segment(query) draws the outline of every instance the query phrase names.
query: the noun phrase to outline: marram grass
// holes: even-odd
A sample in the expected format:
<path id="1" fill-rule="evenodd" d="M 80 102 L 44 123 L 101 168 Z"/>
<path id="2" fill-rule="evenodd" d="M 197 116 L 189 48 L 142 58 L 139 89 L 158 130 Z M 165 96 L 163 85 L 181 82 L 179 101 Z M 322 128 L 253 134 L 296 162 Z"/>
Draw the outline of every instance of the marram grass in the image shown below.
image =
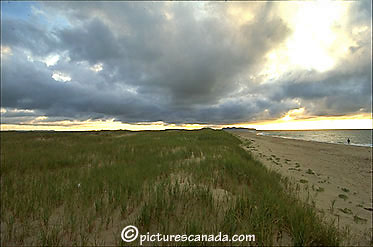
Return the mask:
<path id="1" fill-rule="evenodd" d="M 175 243 L 147 243 L 153 245 L 268 245 L 279 244 L 302 245 L 338 245 L 341 240 L 338 232 L 331 222 L 323 222 L 313 206 L 300 201 L 293 186 L 278 174 L 268 170 L 241 147 L 241 141 L 227 132 L 206 129 L 197 131 L 154 131 L 140 132 L 118 131 L 83 132 L 1 132 L 1 246 L 34 245 L 70 246 L 75 245 L 125 245 L 120 236 L 121 230 L 128 225 L 136 225 L 141 233 L 184 234 L 255 234 L 255 242 Z M 133 245 L 139 245 L 137 240 Z"/>

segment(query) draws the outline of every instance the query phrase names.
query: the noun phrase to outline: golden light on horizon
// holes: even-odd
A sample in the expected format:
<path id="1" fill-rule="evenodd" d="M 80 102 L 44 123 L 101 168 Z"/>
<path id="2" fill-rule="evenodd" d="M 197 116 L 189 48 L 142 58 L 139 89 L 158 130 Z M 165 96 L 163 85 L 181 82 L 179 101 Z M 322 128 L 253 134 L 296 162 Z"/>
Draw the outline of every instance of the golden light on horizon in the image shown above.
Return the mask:
<path id="1" fill-rule="evenodd" d="M 169 124 L 159 121 L 160 122 L 144 123 L 122 123 L 113 119 L 107 120 L 98 120 L 94 121 L 90 120 L 82 121 L 67 121 L 43 122 L 39 122 L 36 120 L 43 120 L 41 119 L 36 119 L 27 123 L 17 124 L 1 124 L 1 131 L 14 130 L 44 130 L 67 131 L 84 131 L 107 130 L 129 130 L 133 131 L 152 130 L 179 129 L 185 129 L 189 130 L 198 129 L 205 127 L 205 126 L 198 124 L 187 124 L 181 125 L 173 124 Z"/>
<path id="2" fill-rule="evenodd" d="M 67 131 L 84 131 L 107 130 L 129 130 L 133 131 L 152 130 L 180 129 L 191 130 L 201 129 L 207 127 L 217 129 L 225 127 L 237 127 L 254 128 L 258 130 L 288 130 L 333 129 L 373 129 L 373 121 L 370 114 L 361 114 L 355 115 L 334 117 L 330 116 L 326 117 L 314 117 L 295 119 L 293 114 L 300 114 L 305 110 L 299 109 L 291 110 L 286 116 L 276 120 L 272 120 L 252 123 L 242 123 L 226 125 L 208 124 L 169 124 L 161 121 L 149 123 L 122 123 L 113 119 L 107 120 L 98 120 L 94 121 L 90 120 L 84 121 L 69 121 L 43 122 L 38 122 L 38 120 L 45 120 L 45 118 L 39 118 L 27 123 L 17 124 L 1 124 L 1 131 L 14 130 L 44 130 Z"/>
<path id="3" fill-rule="evenodd" d="M 290 121 L 294 119 L 299 115 L 302 115 L 304 113 L 305 109 L 306 108 L 299 108 L 297 109 L 289 110 L 286 115 L 282 118 L 280 119 L 286 122 Z"/>
<path id="4" fill-rule="evenodd" d="M 373 121 L 371 116 L 368 112 L 368 114 L 361 114 L 346 116 L 339 116 L 313 117 L 296 119 L 292 119 L 291 115 L 287 115 L 280 119 L 276 120 L 259 122 L 250 124 L 240 124 L 236 126 L 243 126 L 241 127 L 255 128 L 259 130 L 304 130 L 331 129 L 373 129 Z"/>

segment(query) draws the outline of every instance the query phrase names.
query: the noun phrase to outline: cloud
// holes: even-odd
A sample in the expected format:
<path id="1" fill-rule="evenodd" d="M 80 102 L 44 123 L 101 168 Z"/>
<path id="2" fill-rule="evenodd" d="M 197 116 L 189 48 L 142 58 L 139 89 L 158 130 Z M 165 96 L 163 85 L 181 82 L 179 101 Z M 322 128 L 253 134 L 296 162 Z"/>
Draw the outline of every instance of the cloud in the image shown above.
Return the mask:
<path id="1" fill-rule="evenodd" d="M 35 24 L 22 19 L 3 18 L 2 29 L 2 46 L 17 47 L 21 47 L 31 51 L 36 56 L 42 56 L 47 55 L 55 49 L 58 42 L 53 34 L 54 33 L 45 32 L 42 27 L 35 25 Z"/>
<path id="2" fill-rule="evenodd" d="M 12 54 L 4 59 L 2 67 L 3 78 L 2 85 L 2 107 L 13 109 L 30 109 L 50 119 L 71 119 L 76 120 L 99 119 L 115 119 L 125 122 L 163 121 L 170 123 L 232 123 L 281 117 L 291 109 L 305 107 L 307 113 L 319 115 L 344 114 L 362 110 L 369 113 L 370 72 L 369 43 L 365 37 L 371 28 L 351 36 L 355 44 L 349 48 L 348 53 L 331 71 L 324 72 L 291 70 L 267 85 L 260 73 L 268 61 L 267 54 L 276 49 L 280 49 L 292 34 L 293 27 L 279 13 L 275 3 L 237 3 L 129 2 L 42 2 L 40 8 L 43 15 L 36 15 L 32 18 L 45 18 L 49 21 L 27 22 L 23 19 L 3 18 L 3 47 L 10 47 Z M 350 9 L 348 28 L 365 26 L 370 12 L 358 12 L 365 4 L 360 4 Z M 67 79 L 65 84 L 57 81 L 56 76 Z M 345 31 L 346 26 L 338 28 Z M 50 60 L 58 55 L 58 59 Z"/>
<path id="3" fill-rule="evenodd" d="M 93 65 L 99 62 L 113 59 L 117 59 L 123 56 L 121 49 L 120 42 L 116 39 L 111 31 L 98 19 L 94 19 L 83 26 L 70 29 L 64 29 L 58 32 L 57 35 L 60 39 L 61 45 L 60 49 L 68 51 L 68 54 L 72 62 L 79 61 L 87 61 Z"/>

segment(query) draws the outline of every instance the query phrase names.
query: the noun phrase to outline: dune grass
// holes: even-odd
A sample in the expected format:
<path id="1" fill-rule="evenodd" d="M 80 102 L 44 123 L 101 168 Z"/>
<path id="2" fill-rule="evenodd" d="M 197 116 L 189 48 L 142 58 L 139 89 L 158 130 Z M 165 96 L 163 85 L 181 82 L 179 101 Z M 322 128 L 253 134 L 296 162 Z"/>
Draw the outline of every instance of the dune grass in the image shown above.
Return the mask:
<path id="1" fill-rule="evenodd" d="M 287 235 L 291 245 L 339 245 L 340 235 L 332 223 L 323 222 L 313 207 L 298 200 L 296 188 L 277 173 L 268 170 L 241 147 L 241 141 L 225 131 L 204 129 L 197 131 L 154 131 L 140 132 L 118 131 L 83 132 L 1 132 L 1 245 L 124 245 L 120 237 L 121 230 L 128 225 L 136 225 L 141 233 L 184 234 L 255 234 L 255 245 L 272 245 Z M 215 245 L 247 245 L 251 243 L 212 243 Z M 205 245 L 210 243 L 180 243 L 176 245 Z M 174 243 L 151 243 L 161 245 Z"/>

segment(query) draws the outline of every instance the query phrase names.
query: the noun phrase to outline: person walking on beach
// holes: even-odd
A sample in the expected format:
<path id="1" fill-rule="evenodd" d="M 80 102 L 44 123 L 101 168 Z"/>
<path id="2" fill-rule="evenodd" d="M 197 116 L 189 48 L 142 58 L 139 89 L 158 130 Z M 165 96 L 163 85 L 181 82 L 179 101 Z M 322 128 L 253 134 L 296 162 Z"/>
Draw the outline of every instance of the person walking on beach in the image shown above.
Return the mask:
<path id="1" fill-rule="evenodd" d="M 347 142 L 349 145 L 350 143 L 350 139 L 348 137 Z"/>

